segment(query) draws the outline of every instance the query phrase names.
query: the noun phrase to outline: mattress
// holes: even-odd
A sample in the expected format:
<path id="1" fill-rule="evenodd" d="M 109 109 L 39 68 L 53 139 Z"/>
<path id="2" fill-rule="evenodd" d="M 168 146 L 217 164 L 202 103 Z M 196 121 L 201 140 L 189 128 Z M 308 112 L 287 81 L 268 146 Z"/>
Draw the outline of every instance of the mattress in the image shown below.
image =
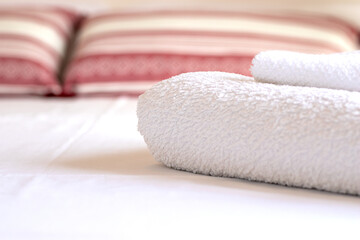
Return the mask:
<path id="1" fill-rule="evenodd" d="M 222 239 L 240 237 L 245 239 L 277 237 L 279 239 L 329 238 L 354 239 L 358 238 L 358 227 L 360 223 L 360 197 L 310 190 L 300 189 L 236 179 L 205 176 L 169 169 L 153 159 L 137 129 L 136 106 L 137 102 L 135 98 L 119 97 L 117 98 L 79 98 L 71 99 L 31 98 L 1 99 L 0 107 L 0 239 L 37 239 L 180 239 Z"/>

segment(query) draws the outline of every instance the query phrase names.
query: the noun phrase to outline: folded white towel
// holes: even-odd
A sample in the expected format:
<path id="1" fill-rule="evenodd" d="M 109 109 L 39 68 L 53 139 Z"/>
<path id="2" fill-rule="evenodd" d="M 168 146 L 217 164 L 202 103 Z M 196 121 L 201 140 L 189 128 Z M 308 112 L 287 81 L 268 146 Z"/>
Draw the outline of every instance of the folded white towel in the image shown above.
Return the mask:
<path id="1" fill-rule="evenodd" d="M 255 56 L 251 70 L 252 74 L 257 81 L 278 84 L 304 86 L 319 87 L 348 90 L 353 91 L 360 91 L 360 51 L 356 51 L 332 54 L 318 54 L 320 55 L 299 53 L 286 51 L 264 51 Z"/>
<path id="2" fill-rule="evenodd" d="M 251 79 L 240 75 L 215 72 L 194 73 L 182 74 L 159 83 L 138 98 L 138 127 L 155 159 L 170 167 L 193 172 L 217 176 L 234 177 L 308 188 L 313 188 L 343 193 L 360 194 L 360 93 L 338 90 L 267 84 L 255 82 Z"/>

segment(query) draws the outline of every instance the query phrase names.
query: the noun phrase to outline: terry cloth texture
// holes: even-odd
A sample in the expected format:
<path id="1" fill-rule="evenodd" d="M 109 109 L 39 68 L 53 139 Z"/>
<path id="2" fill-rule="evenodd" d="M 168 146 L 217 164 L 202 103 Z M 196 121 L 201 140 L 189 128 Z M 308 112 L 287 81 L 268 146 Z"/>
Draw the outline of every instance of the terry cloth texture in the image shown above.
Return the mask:
<path id="1" fill-rule="evenodd" d="M 262 52 L 255 56 L 251 70 L 253 76 L 257 81 L 278 84 L 304 86 L 319 87 L 348 90 L 353 91 L 360 91 L 360 81 L 359 77 L 360 73 L 360 51 L 354 51 L 341 53 L 327 54 L 309 54 L 286 51 L 279 51 L 275 50 Z"/>
<path id="2" fill-rule="evenodd" d="M 360 194 L 360 93 L 341 90 L 277 85 L 256 82 L 249 78 L 241 75 L 215 72 L 198 72 L 182 74 L 156 84 L 139 98 L 137 113 L 138 117 L 138 127 L 155 159 L 172 168 L 198 173 L 216 176 L 233 177 L 266 182 L 352 194 Z"/>

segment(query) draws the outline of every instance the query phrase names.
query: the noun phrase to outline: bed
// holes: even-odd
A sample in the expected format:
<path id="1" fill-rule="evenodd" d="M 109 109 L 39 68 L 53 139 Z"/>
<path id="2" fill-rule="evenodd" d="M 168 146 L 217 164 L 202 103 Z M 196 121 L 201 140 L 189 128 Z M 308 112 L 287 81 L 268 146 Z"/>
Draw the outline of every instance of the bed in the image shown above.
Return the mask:
<path id="1" fill-rule="evenodd" d="M 358 239 L 359 235 L 358 229 L 360 222 L 360 197 L 302 189 L 236 179 L 205 176 L 170 169 L 155 161 L 148 150 L 142 137 L 137 130 L 136 108 L 137 97 L 121 95 L 108 97 L 49 98 L 29 96 L 0 97 L 0 239 L 158 239 L 178 239 L 253 238 L 302 239 L 307 238 L 332 239 L 336 238 L 349 239 Z"/>

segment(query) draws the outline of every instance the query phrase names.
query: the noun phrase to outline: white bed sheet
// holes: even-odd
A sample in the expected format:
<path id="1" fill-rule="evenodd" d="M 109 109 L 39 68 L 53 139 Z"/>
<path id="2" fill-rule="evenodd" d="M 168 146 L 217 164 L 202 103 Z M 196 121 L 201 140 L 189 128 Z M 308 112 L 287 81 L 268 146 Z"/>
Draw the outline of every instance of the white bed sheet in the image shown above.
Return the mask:
<path id="1" fill-rule="evenodd" d="M 360 197 L 349 196 L 311 190 L 298 189 L 234 179 L 210 177 L 173 170 L 165 167 L 153 159 L 137 130 L 136 107 L 136 99 L 122 97 L 102 99 L 0 99 L 0 239 L 8 240 L 15 239 L 37 240 L 46 239 L 196 239 L 254 238 L 301 239 L 307 238 L 314 239 L 359 239 L 360 213 Z"/>

